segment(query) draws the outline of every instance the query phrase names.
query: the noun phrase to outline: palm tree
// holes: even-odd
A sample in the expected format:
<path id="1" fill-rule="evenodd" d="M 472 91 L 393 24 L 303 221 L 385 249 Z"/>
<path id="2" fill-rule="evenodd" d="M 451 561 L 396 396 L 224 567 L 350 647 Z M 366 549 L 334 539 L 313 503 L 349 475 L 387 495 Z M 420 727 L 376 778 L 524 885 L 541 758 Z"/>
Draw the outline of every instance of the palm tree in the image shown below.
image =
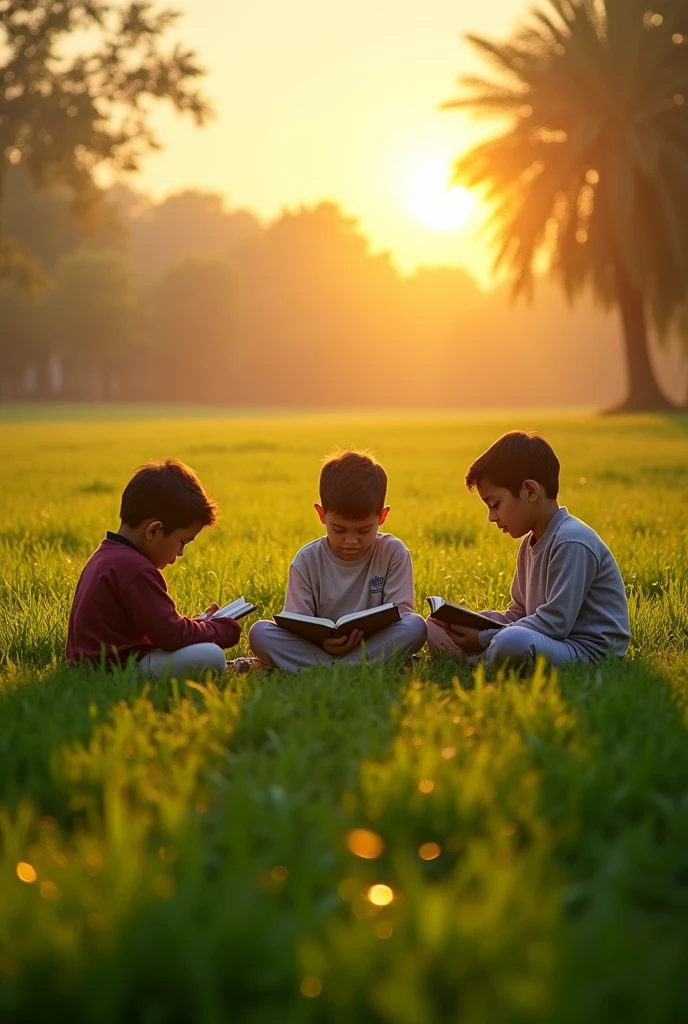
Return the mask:
<path id="1" fill-rule="evenodd" d="M 545 253 L 550 271 L 561 283 L 572 301 L 588 286 L 607 307 L 617 306 L 623 323 L 629 382 L 623 411 L 673 408 L 656 383 L 647 347 L 650 324 L 662 338 L 672 329 L 688 326 L 688 31 L 685 0 L 655 0 L 655 11 L 647 11 L 647 0 L 546 0 L 545 6 L 534 8 L 509 42 L 501 44 L 471 35 L 467 39 L 495 67 L 496 77 L 462 77 L 463 95 L 444 105 L 494 115 L 507 122 L 503 132 L 474 148 L 455 163 L 456 178 L 469 186 L 482 186 L 494 210 L 486 225 L 497 248 L 495 266 L 509 269 L 517 293 L 532 290 L 534 265 Z"/>

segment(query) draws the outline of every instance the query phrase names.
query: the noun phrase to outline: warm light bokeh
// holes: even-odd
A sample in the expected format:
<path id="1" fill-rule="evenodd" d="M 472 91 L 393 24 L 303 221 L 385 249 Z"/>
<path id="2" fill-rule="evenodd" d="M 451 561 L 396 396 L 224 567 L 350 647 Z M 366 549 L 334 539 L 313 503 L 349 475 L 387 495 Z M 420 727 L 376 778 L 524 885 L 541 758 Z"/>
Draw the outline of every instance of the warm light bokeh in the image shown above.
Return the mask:
<path id="1" fill-rule="evenodd" d="M 368 899 L 373 905 L 381 907 L 389 905 L 394 899 L 394 893 L 391 887 L 385 884 L 379 883 L 370 886 L 367 895 Z"/>
<path id="2" fill-rule="evenodd" d="M 351 852 L 357 856 L 366 859 L 375 859 L 381 856 L 384 851 L 385 844 L 382 838 L 376 833 L 366 829 L 352 829 L 347 836 L 347 844 Z"/>

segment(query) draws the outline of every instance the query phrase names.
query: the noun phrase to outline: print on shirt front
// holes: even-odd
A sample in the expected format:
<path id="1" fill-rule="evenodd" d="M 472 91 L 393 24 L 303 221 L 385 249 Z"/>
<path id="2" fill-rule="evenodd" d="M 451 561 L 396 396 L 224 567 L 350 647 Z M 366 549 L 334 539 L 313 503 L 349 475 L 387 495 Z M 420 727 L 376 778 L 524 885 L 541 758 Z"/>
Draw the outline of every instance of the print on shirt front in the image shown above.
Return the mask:
<path id="1" fill-rule="evenodd" d="M 371 593 L 379 593 L 383 591 L 383 589 L 386 577 L 379 576 L 375 576 L 370 579 L 369 584 Z"/>

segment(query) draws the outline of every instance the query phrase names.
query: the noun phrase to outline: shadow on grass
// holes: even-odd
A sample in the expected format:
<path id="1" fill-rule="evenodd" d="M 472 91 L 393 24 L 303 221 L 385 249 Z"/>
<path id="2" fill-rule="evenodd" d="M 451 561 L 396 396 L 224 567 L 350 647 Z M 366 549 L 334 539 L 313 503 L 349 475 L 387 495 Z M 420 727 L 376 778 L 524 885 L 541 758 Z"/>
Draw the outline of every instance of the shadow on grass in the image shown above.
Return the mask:
<path id="1" fill-rule="evenodd" d="M 137 705 L 138 680 L 70 671 L 4 694 L 0 702 L 1 741 L 36 730 L 36 743 L 24 757 L 24 784 L 39 799 L 65 800 L 80 787 L 106 793 L 107 773 L 120 770 L 110 755 L 134 739 L 143 755 L 123 765 L 125 824 L 119 853 L 106 827 L 93 833 L 113 871 L 110 887 L 140 869 L 143 881 L 101 943 L 87 935 L 66 958 L 49 937 L 42 956 L 26 954 L 15 982 L 0 1001 L 5 1020 L 39 1019 L 55 1010 L 75 1021 L 226 1019 L 255 1022 L 364 1021 L 402 1019 L 380 1013 L 376 999 L 392 999 L 402 1010 L 422 995 L 426 1003 L 403 1019 L 437 1022 L 489 995 L 490 1012 L 460 1018 L 510 1024 L 514 1020 L 668 1022 L 682 1018 L 688 908 L 688 750 L 684 716 L 669 679 L 637 662 L 568 667 L 557 675 L 486 682 L 449 658 L 422 659 L 411 675 L 400 667 L 376 665 L 250 677 L 199 690 L 161 684 L 148 695 L 156 708 L 129 722 L 123 745 L 88 746 L 88 778 L 61 780 L 47 751 L 88 740 L 118 700 Z M 182 769 L 167 781 L 167 797 L 180 797 L 184 812 L 165 826 L 165 804 L 151 804 L 149 767 L 160 772 L 158 732 L 165 732 L 172 765 Z M 353 862 L 344 842 L 351 827 L 372 828 L 387 842 L 383 858 Z M 374 882 L 387 882 L 407 897 L 385 910 L 374 909 L 359 891 Z M 75 856 L 71 856 L 75 904 L 60 911 L 73 922 L 85 913 Z M 165 835 L 145 833 L 136 848 L 134 824 L 153 809 Z M 185 712 L 196 736 L 185 794 L 183 733 Z M 299 981 L 310 974 L 326 979 L 322 1000 L 304 999 Z M 21 792 L 3 768 L 2 801 Z M 58 913 L 60 906 L 40 899 L 33 912 Z M 211 795 L 202 811 L 195 805 L 198 789 Z M 338 992 L 345 960 L 349 989 Z M 426 862 L 419 849 L 437 843 Z"/>
<path id="2" fill-rule="evenodd" d="M 33 801 L 42 813 L 52 815 L 62 822 L 68 819 L 68 793 L 60 773 L 59 755 L 66 744 L 77 743 L 87 744 L 95 728 L 107 718 L 110 711 L 119 701 L 132 701 L 141 694 L 143 683 L 136 675 L 133 666 L 111 672 L 90 667 L 73 667 L 62 665 L 52 672 L 33 679 L 4 683 L 0 687 L 0 805 L 12 809 L 21 801 Z M 151 684 L 149 697 L 159 709 L 168 705 L 171 691 L 169 681 L 163 679 Z"/>
<path id="3" fill-rule="evenodd" d="M 425 681 L 411 700 L 391 762 L 366 766 L 363 805 L 372 827 L 385 841 L 384 853 L 371 872 L 349 868 L 368 883 L 384 879 L 406 898 L 381 924 L 397 937 L 382 945 L 376 938 L 379 921 L 353 900 L 354 915 L 329 928 L 320 948 L 331 956 L 329 980 L 332 987 L 343 970 L 349 971 L 350 994 L 366 958 L 372 964 L 366 985 L 355 988 L 356 1013 L 345 1019 L 377 1021 L 373 1000 L 394 999 L 395 1011 L 388 1019 L 534 1021 L 644 1024 L 648 1021 L 670 1024 L 685 1017 L 685 964 L 688 953 L 688 747 L 684 707 L 688 677 L 683 669 L 668 677 L 637 661 L 568 666 L 559 673 L 483 678 L 479 672 L 466 686 L 467 666 L 437 658 L 420 669 Z M 423 1012 L 403 1018 L 404 1006 L 419 1006 L 423 999 Z M 472 1017 L 469 993 L 483 1008 Z M 395 977 L 393 990 L 376 979 Z"/>
<path id="4" fill-rule="evenodd" d="M 560 672 L 559 687 L 566 702 L 575 713 L 577 727 L 567 740 L 532 738 L 533 750 L 542 778 L 540 813 L 556 833 L 555 862 L 564 879 L 565 929 L 560 937 L 557 971 L 557 1021 L 674 1021 L 685 1013 L 684 965 L 688 947 L 688 741 L 685 716 L 670 679 L 654 672 L 642 661 L 609 662 L 593 667 L 575 664 Z"/>
<path id="5" fill-rule="evenodd" d="M 683 408 L 677 408 L 675 412 L 661 414 L 661 418 L 670 425 L 677 428 L 685 433 L 688 433 L 688 408 L 684 406 Z"/>
<path id="6" fill-rule="evenodd" d="M 230 1009 L 237 1021 L 308 1020 L 312 1011 L 298 989 L 298 937 L 320 927 L 337 902 L 345 792 L 357 782 L 362 758 L 384 758 L 395 734 L 398 703 L 410 677 L 401 665 L 366 665 L 234 679 L 224 687 L 159 685 L 142 701 L 136 700 L 142 684 L 127 672 L 105 677 L 96 672 L 64 670 L 44 682 L 25 683 L 2 695 L 0 737 L 15 743 L 11 756 L 23 759 L 18 777 L 2 774 L 2 802 L 31 795 L 43 813 L 62 814 L 58 869 L 38 844 L 13 856 L 34 862 L 43 884 L 57 870 L 63 916 L 79 936 L 71 954 L 54 942 L 58 904 L 38 899 L 39 916 L 13 945 L 12 985 L 0 987 L 0 1015 L 6 1021 L 36 1019 L 56 1013 L 74 1021 L 223 1020 Z M 32 893 L 15 880 L 14 906 L 1 930 L 10 934 Z M 95 899 L 87 868 L 95 855 L 105 864 Z M 86 819 L 70 817 L 70 801 L 92 798 Z M 69 780 L 60 776 L 58 754 L 71 749 Z M 103 937 L 88 924 L 95 912 Z M 21 738 L 34 731 L 33 740 L 22 749 Z M 199 794 L 210 798 L 199 808 Z M 160 711 L 145 706 L 150 698 Z"/>
<path id="7" fill-rule="evenodd" d="M 227 758 L 227 779 L 247 755 L 260 755 L 261 772 L 267 776 L 275 768 L 279 775 L 285 768 L 284 751 L 293 749 L 295 734 L 318 762 L 317 772 L 311 765 L 300 783 L 305 787 L 336 783 L 340 772 L 342 785 L 346 785 L 344 766 L 362 756 L 379 756 L 394 731 L 392 710 L 406 676 L 400 664 L 395 667 L 374 665 L 357 668 L 336 665 L 333 671 L 305 671 L 296 676 L 276 672 L 264 677 L 251 676 L 242 681 L 229 679 L 219 685 L 232 687 L 240 701 L 239 722 Z M 67 823 L 69 794 L 58 763 L 63 749 L 76 743 L 87 746 L 95 728 L 109 719 L 110 711 L 121 702 L 131 703 L 141 696 L 146 682 L 137 676 L 133 666 L 111 671 L 88 667 L 61 666 L 50 674 L 23 681 L 5 682 L 0 688 L 0 805 L 11 808 L 23 800 L 33 801 L 42 812 Z M 190 696 L 198 702 L 198 692 L 165 677 L 147 682 L 146 693 L 156 710 L 165 710 L 175 696 Z"/>

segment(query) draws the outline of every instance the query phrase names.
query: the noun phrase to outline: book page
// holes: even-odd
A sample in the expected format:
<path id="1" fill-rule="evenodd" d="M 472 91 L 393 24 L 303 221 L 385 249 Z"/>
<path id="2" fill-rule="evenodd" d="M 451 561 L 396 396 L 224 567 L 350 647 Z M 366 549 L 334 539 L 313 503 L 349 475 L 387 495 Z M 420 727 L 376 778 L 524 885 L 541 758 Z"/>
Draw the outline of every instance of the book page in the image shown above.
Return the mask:
<path id="1" fill-rule="evenodd" d="M 306 624 L 312 624 L 335 629 L 336 625 L 333 621 L 329 619 L 310 616 L 287 612 L 281 612 L 274 616 L 275 620 L 283 619 L 295 622 L 302 622 Z"/>
<path id="2" fill-rule="evenodd" d="M 219 618 L 234 618 L 246 615 L 255 610 L 255 606 L 245 600 L 246 599 L 242 596 L 217 610 L 211 617 L 212 619 Z"/>
<path id="3" fill-rule="evenodd" d="M 380 613 L 386 612 L 394 607 L 394 603 L 387 603 L 374 608 L 347 614 L 340 617 L 335 624 L 337 628 L 360 619 L 366 619 Z"/>

